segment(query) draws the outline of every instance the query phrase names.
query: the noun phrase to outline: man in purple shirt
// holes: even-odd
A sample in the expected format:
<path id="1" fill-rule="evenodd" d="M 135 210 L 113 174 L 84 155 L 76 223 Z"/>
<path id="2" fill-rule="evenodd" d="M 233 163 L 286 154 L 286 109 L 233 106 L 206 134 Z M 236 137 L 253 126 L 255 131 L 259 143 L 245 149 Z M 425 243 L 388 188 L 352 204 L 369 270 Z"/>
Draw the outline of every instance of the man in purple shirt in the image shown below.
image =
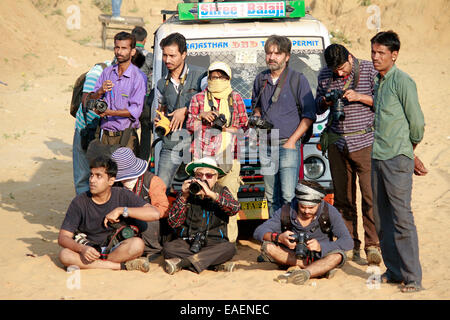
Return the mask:
<path id="1" fill-rule="evenodd" d="M 316 97 L 317 109 L 318 114 L 324 113 L 327 109 L 331 108 L 327 127 L 329 139 L 327 148 L 335 195 L 335 206 L 341 213 L 354 240 L 353 261 L 362 264 L 367 264 L 360 256 L 361 242 L 358 238 L 357 225 L 356 186 L 356 177 L 358 176 L 362 199 L 362 215 L 364 231 L 364 247 L 368 264 L 380 265 L 382 259 L 379 248 L 379 240 L 375 228 L 372 205 L 371 170 L 371 153 L 374 136 L 373 129 L 374 114 L 373 105 L 373 97 L 374 79 L 377 73 L 371 62 L 358 59 L 349 53 L 344 46 L 337 44 L 328 46 L 324 53 L 327 66 L 322 69 L 318 77 L 318 85 Z M 342 99 L 345 118 L 340 118 L 336 112 L 331 99 L 326 99 L 326 94 L 336 89 L 344 91 Z"/>
<path id="2" fill-rule="evenodd" d="M 120 32 L 114 36 L 114 53 L 118 63 L 106 68 L 98 80 L 94 89 L 94 93 L 90 94 L 90 99 L 102 99 L 108 104 L 108 109 L 102 113 L 96 111 L 102 119 L 101 124 L 102 133 L 101 138 L 101 142 L 105 144 L 112 145 L 121 144 L 133 150 L 135 154 L 138 154 L 138 137 L 135 129 L 140 128 L 139 118 L 142 112 L 144 100 L 146 92 L 146 84 L 140 72 L 139 68 L 132 64 L 131 60 L 136 51 L 135 47 L 136 43 L 135 37 L 129 33 L 125 32 Z M 128 141 L 123 141 L 123 139 L 128 139 Z"/>

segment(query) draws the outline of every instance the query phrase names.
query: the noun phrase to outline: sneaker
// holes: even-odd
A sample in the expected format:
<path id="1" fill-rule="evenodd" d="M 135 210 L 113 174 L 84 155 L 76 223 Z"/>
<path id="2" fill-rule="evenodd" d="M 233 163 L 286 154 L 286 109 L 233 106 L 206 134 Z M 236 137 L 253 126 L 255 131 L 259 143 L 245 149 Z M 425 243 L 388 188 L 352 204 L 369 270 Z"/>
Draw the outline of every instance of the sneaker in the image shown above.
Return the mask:
<path id="1" fill-rule="evenodd" d="M 235 262 L 231 261 L 229 261 L 222 264 L 218 265 L 215 267 L 215 271 L 229 272 L 233 272 L 235 268 L 236 265 Z"/>
<path id="2" fill-rule="evenodd" d="M 280 283 L 291 283 L 297 285 L 302 285 L 306 283 L 310 278 L 310 272 L 307 270 L 303 269 L 300 269 L 289 272 L 288 272 L 279 276 L 275 279 L 274 280 Z"/>
<path id="3" fill-rule="evenodd" d="M 165 260 L 164 269 L 169 275 L 172 275 L 177 272 L 181 270 L 180 266 L 181 258 L 173 258 Z"/>
<path id="4" fill-rule="evenodd" d="M 366 255 L 367 259 L 369 265 L 380 265 L 382 258 L 379 248 L 372 246 L 373 247 L 369 247 L 364 251 L 366 251 Z"/>
<path id="5" fill-rule="evenodd" d="M 128 271 L 137 270 L 144 272 L 149 272 L 150 268 L 150 265 L 147 259 L 145 258 L 139 258 L 135 259 L 125 262 L 125 266 Z"/>

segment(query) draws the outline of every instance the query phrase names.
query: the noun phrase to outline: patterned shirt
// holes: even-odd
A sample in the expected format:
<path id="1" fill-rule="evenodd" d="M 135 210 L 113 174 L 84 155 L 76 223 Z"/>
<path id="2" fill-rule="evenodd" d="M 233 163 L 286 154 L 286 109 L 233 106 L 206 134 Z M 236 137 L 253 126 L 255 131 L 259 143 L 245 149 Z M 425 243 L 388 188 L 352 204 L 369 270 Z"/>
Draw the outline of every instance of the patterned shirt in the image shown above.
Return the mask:
<path id="1" fill-rule="evenodd" d="M 344 103 L 345 121 L 340 121 L 334 118 L 331 126 L 331 130 L 336 133 L 341 134 L 356 132 L 372 127 L 374 119 L 374 112 L 373 108 L 360 102 L 349 102 L 344 99 Z M 343 89 L 348 79 L 354 82 L 355 64 L 350 75 L 347 79 L 336 76 L 330 68 L 326 67 L 321 70 L 318 79 L 318 86 L 316 96 L 316 103 L 318 114 L 324 113 L 326 110 L 320 110 L 320 101 L 324 95 L 334 89 Z M 348 89 L 353 89 L 358 93 L 366 95 L 373 96 L 374 92 L 374 80 L 377 73 L 371 62 L 363 60 L 359 60 L 359 81 L 356 89 L 354 83 L 351 83 Z M 336 142 L 336 145 L 342 152 L 346 146 L 349 152 L 354 152 L 362 149 L 371 146 L 373 142 L 373 131 L 364 134 L 343 136 Z M 357 59 L 353 56 L 353 60 Z"/>
<path id="2" fill-rule="evenodd" d="M 199 114 L 204 111 L 204 103 L 207 90 L 206 89 L 192 97 L 189 109 L 186 125 L 187 130 L 194 134 L 194 138 L 191 147 L 191 152 L 194 153 L 194 158 L 198 159 L 207 156 L 215 156 L 220 152 L 222 139 L 221 131 L 215 129 L 211 129 L 211 125 L 207 122 L 201 122 L 196 120 Z M 236 92 L 232 90 L 233 104 L 233 111 L 232 120 L 230 127 L 246 130 L 247 126 L 248 118 L 245 105 L 241 96 Z M 234 158 L 237 159 L 237 135 L 233 135 L 234 154 Z"/>
<path id="3" fill-rule="evenodd" d="M 177 197 L 169 211 L 168 218 L 168 223 L 172 228 L 176 228 L 180 226 L 185 222 L 186 218 L 187 206 L 188 202 L 183 198 L 181 191 Z M 233 197 L 231 193 L 226 186 L 224 187 L 216 200 L 216 202 L 219 206 L 223 212 L 230 216 L 236 215 L 240 209 L 240 203 L 235 199 Z"/>

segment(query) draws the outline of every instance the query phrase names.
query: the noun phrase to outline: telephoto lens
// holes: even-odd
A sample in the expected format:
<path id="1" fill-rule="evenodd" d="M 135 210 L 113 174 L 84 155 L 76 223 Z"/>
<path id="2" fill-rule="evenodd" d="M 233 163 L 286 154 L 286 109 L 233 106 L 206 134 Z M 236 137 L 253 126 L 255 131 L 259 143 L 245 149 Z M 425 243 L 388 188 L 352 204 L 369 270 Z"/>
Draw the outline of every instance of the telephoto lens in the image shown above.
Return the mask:
<path id="1" fill-rule="evenodd" d="M 189 186 L 189 190 L 190 194 L 195 195 L 201 191 L 202 189 L 201 185 L 197 182 L 193 181 L 195 182 L 192 182 Z"/>

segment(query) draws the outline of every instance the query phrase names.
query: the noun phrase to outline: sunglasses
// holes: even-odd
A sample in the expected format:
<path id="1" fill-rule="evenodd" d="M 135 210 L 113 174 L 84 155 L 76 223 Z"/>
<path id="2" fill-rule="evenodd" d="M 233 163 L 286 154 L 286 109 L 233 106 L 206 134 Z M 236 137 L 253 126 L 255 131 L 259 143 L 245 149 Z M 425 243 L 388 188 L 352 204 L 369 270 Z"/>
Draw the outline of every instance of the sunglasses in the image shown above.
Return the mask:
<path id="1" fill-rule="evenodd" d="M 204 176 L 207 179 L 212 179 L 215 175 L 216 177 L 217 173 L 204 173 L 196 172 L 195 174 L 195 178 L 202 179 Z"/>

